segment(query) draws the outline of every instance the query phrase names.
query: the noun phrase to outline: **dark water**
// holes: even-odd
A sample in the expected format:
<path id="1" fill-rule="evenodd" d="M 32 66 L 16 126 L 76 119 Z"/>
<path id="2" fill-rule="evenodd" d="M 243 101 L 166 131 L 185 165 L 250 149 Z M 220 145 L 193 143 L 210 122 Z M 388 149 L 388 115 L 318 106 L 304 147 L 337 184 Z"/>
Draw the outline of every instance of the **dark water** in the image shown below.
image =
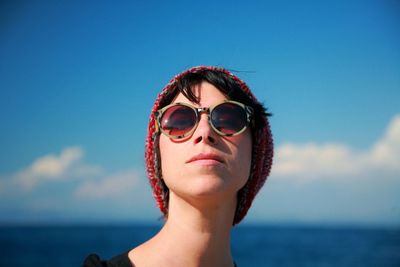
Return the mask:
<path id="1" fill-rule="evenodd" d="M 298 267 L 309 266 L 361 266 L 365 267 L 374 266 L 400 266 L 400 229 L 383 229 L 310 227 L 242 226 L 235 229 L 232 236 L 232 248 L 234 257 L 239 267 L 252 266 L 294 266 Z M 63 267 L 80 266 L 86 255 L 95 252 L 106 258 L 122 253 L 146 240 L 158 231 L 159 226 L 13 226 L 2 226 L 0 230 L 0 266 L 26 267 L 51 266 Z"/>

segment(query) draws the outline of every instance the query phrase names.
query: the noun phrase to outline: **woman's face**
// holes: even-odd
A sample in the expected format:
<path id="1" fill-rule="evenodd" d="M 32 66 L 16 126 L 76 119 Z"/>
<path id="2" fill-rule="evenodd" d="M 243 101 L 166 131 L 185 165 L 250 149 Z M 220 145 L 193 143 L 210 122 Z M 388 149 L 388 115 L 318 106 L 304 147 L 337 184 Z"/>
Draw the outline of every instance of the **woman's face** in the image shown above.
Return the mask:
<path id="1" fill-rule="evenodd" d="M 166 184 L 170 190 L 170 194 L 175 194 L 183 198 L 203 198 L 207 197 L 212 198 L 231 197 L 236 196 L 237 191 L 245 185 L 249 176 L 251 163 L 251 154 L 252 142 L 250 129 L 247 129 L 242 133 L 236 136 L 226 137 L 218 135 L 208 123 L 208 114 L 202 113 L 197 128 L 191 136 L 184 139 L 177 140 L 173 140 L 166 136 L 161 134 L 159 143 L 162 169 L 162 176 Z M 176 97 L 172 103 L 179 102 L 187 103 L 197 107 L 209 107 L 222 102 L 227 99 L 216 87 L 209 83 L 204 82 L 194 87 L 194 94 L 200 98 L 200 105 L 191 102 L 181 94 Z"/>

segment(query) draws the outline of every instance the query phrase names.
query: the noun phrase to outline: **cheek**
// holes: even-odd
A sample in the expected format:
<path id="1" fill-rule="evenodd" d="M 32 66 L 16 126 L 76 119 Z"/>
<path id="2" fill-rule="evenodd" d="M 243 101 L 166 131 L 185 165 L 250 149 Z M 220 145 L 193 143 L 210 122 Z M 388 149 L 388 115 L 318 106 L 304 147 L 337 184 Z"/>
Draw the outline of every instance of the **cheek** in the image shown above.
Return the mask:
<path id="1" fill-rule="evenodd" d="M 237 140 L 237 155 L 235 161 L 234 159 L 233 172 L 233 173 L 238 175 L 237 179 L 240 184 L 240 187 L 244 186 L 248 179 L 250 174 L 251 165 L 252 157 L 252 144 L 251 135 L 249 134 L 245 134 L 247 135 L 241 136 L 239 140 Z"/>
<path id="2" fill-rule="evenodd" d="M 169 161 L 170 157 L 167 156 L 170 152 L 169 153 L 170 149 L 168 145 L 165 141 L 162 135 L 160 136 L 159 145 L 160 161 L 161 165 L 161 169 L 163 178 L 164 178 L 166 174 L 165 172 L 165 168 L 166 170 L 171 169 L 167 167 L 170 163 Z"/>
<path id="3" fill-rule="evenodd" d="M 248 131 L 247 131 L 243 134 L 244 135 L 240 137 L 243 139 L 239 141 L 239 146 L 238 144 L 239 151 L 243 151 L 241 152 L 246 155 L 251 155 L 252 145 L 252 137 L 250 132 Z"/>
<path id="4" fill-rule="evenodd" d="M 169 177 L 175 177 L 176 175 L 177 169 L 178 171 L 177 165 L 180 159 L 179 153 L 179 149 L 174 148 L 173 146 L 177 144 L 170 143 L 168 139 L 167 141 L 165 136 L 161 135 L 160 137 L 159 144 L 159 148 L 161 167 L 162 178 L 167 181 Z"/>

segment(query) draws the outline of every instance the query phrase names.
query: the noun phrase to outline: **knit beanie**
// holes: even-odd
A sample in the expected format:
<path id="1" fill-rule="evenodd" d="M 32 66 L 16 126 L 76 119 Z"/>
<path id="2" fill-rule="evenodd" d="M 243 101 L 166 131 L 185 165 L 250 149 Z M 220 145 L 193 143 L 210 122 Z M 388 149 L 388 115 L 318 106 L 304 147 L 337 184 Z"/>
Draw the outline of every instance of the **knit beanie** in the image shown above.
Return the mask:
<path id="1" fill-rule="evenodd" d="M 145 146 L 145 150 L 146 172 L 153 191 L 153 195 L 160 210 L 166 218 L 168 213 L 169 190 L 162 179 L 160 154 L 159 153 L 159 137 L 160 133 L 156 130 L 156 125 L 154 113 L 161 108 L 160 104 L 168 93 L 173 89 L 177 82 L 188 74 L 210 70 L 208 71 L 220 72 L 224 74 L 235 82 L 254 103 L 259 103 L 246 84 L 240 79 L 224 68 L 211 66 L 198 66 L 186 70 L 175 76 L 162 90 L 157 97 L 151 112 Z M 249 178 L 245 186 L 238 191 L 238 195 L 236 211 L 234 216 L 233 225 L 239 223 L 246 215 L 256 195 L 264 184 L 271 170 L 273 155 L 273 141 L 268 119 L 266 114 L 259 115 L 263 123 L 253 126 L 252 129 L 252 155 L 251 168 Z"/>

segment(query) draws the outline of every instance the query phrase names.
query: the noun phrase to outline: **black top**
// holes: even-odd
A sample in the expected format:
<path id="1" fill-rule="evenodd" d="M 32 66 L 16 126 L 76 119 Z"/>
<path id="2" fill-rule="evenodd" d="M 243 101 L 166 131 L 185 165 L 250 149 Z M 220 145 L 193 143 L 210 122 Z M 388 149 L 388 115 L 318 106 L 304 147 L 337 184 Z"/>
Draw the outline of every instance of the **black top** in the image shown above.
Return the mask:
<path id="1" fill-rule="evenodd" d="M 130 261 L 128 256 L 128 252 L 126 252 L 122 254 L 114 257 L 107 261 L 108 260 L 101 260 L 99 256 L 96 254 L 91 254 L 87 256 L 82 266 L 83 267 L 134 267 Z M 234 261 L 234 266 L 237 267 L 236 263 Z"/>
<path id="2" fill-rule="evenodd" d="M 91 254 L 87 256 L 82 266 L 83 267 L 134 267 L 130 261 L 128 257 L 128 252 L 126 252 L 122 254 L 114 257 L 109 260 L 101 260 L 99 256 L 96 254 Z"/>

